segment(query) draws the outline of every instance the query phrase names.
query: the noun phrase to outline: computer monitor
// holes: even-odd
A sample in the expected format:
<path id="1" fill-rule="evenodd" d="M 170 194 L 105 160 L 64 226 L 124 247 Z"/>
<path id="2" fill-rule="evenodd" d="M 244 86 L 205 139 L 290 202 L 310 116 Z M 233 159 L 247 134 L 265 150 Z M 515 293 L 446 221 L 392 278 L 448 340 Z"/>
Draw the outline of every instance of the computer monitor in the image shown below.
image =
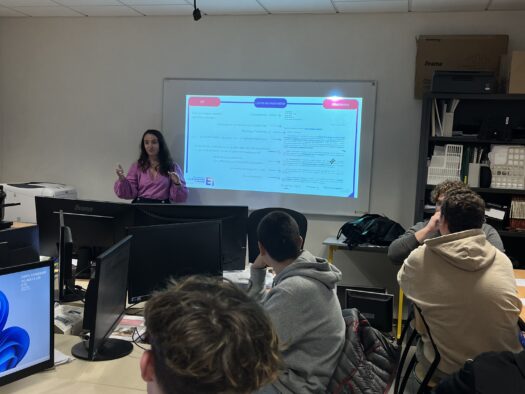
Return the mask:
<path id="1" fill-rule="evenodd" d="M 222 275 L 221 228 L 221 221 L 207 221 L 162 225 L 134 227 L 128 229 L 129 234 L 134 235 L 131 243 L 128 294 L 128 303 L 140 302 L 148 299 L 152 292 L 165 287 L 169 278 L 178 278 L 195 274 Z"/>
<path id="2" fill-rule="evenodd" d="M 246 246 L 247 230 L 248 210 L 248 206 L 208 206 L 204 205 L 200 206 L 167 204 L 134 204 L 135 212 L 135 226 L 143 226 L 176 223 L 198 222 L 202 221 L 217 220 L 221 220 L 222 242 L 222 249 L 223 255 L 222 266 L 224 270 L 244 270 L 246 262 Z"/>
<path id="3" fill-rule="evenodd" d="M 118 324 L 126 309 L 126 295 L 131 236 L 127 236 L 109 249 L 104 252 L 96 258 L 96 269 L 94 279 L 90 281 L 86 294 L 83 327 L 89 331 L 89 338 L 73 346 L 72 353 L 76 358 L 92 361 L 110 360 L 126 356 L 133 350 L 133 344 L 125 340 L 108 338 Z"/>
<path id="4" fill-rule="evenodd" d="M 76 277 L 90 278 L 91 262 L 100 254 L 125 236 L 125 228 L 133 224 L 133 207 L 129 204 L 83 200 L 60 199 L 45 197 L 35 197 L 37 222 L 39 227 L 40 249 L 43 256 L 58 257 L 59 249 L 59 231 L 60 225 L 59 212 L 63 211 L 63 224 L 69 227 L 74 236 L 73 249 L 73 256 L 77 258 L 77 264 Z"/>
<path id="5" fill-rule="evenodd" d="M 38 232 L 36 225 L 23 225 L 19 227 L 13 227 L 6 229 L 0 231 L 0 244 L 3 244 L 0 248 L 0 267 L 5 267 L 17 265 L 21 265 L 37 261 L 40 259 Z"/>
<path id="6" fill-rule="evenodd" d="M 39 262 L 9 267 L 0 269 L 0 386 L 42 370 L 50 368 L 54 365 L 53 302 L 53 260 L 48 260 Z"/>

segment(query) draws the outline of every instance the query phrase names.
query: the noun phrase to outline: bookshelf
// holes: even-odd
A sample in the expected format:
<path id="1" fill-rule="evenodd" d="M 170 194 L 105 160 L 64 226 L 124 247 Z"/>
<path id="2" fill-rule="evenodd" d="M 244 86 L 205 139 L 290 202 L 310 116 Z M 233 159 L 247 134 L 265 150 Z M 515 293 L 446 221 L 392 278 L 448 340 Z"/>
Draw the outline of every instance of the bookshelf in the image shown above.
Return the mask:
<path id="1" fill-rule="evenodd" d="M 487 154 L 494 145 L 525 146 L 525 95 L 485 94 L 435 94 L 429 93 L 422 99 L 421 133 L 420 138 L 415 213 L 415 223 L 431 216 L 432 211 L 424 206 L 430 204 L 430 193 L 434 186 L 427 184 L 428 165 L 435 148 L 451 144 L 461 145 L 463 150 L 461 165 L 461 180 L 468 176 L 468 163 L 473 157 L 475 152 L 482 152 L 481 162 L 488 160 Z M 525 266 L 525 248 L 521 247 L 525 239 L 525 232 L 509 231 L 508 213 L 502 221 L 488 220 L 498 231 L 504 243 L 508 256 Z M 482 196 L 488 205 L 492 204 L 509 207 L 513 196 L 525 196 L 525 189 L 505 189 L 486 187 L 473 187 L 472 189 Z M 446 107 L 453 108 L 452 135 L 443 135 L 451 132 L 442 133 L 435 117 Z"/>

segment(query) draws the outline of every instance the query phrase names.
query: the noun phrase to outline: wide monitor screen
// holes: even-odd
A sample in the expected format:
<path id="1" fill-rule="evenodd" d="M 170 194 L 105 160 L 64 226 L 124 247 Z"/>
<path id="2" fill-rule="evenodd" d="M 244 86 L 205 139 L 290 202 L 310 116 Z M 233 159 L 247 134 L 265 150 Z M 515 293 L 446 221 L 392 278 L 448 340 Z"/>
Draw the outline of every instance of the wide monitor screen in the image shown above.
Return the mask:
<path id="1" fill-rule="evenodd" d="M 199 205 L 163 204 L 133 204 L 135 211 L 135 219 L 134 226 L 144 226 L 161 225 L 173 223 L 194 223 L 213 221 L 221 221 L 221 246 L 223 258 L 222 265 L 222 270 L 244 270 L 246 261 L 246 247 L 248 212 L 248 206 L 217 206 Z M 200 238 L 204 242 L 203 235 L 202 237 L 195 239 L 198 242 Z"/>
<path id="2" fill-rule="evenodd" d="M 33 373 L 53 366 L 53 308 L 52 261 L 44 261 L 0 270 L 0 386 Z"/>
<path id="3" fill-rule="evenodd" d="M 133 227 L 128 229 L 129 234 L 133 235 L 130 257 L 128 295 L 128 302 L 133 303 L 143 301 L 149 298 L 152 292 L 166 287 L 170 277 L 175 279 L 192 275 L 222 275 L 221 225 L 221 221 L 204 221 L 186 223 Z"/>
<path id="4" fill-rule="evenodd" d="M 47 256 L 58 257 L 58 247 L 60 231 L 60 210 L 63 215 L 63 225 L 70 227 L 73 236 L 74 254 L 78 258 L 80 250 L 89 251 L 91 260 L 125 236 L 125 227 L 133 223 L 133 211 L 129 204 L 123 203 L 83 200 L 62 199 L 36 196 L 35 200 L 37 221 L 39 228 L 39 234 L 41 254 Z"/>

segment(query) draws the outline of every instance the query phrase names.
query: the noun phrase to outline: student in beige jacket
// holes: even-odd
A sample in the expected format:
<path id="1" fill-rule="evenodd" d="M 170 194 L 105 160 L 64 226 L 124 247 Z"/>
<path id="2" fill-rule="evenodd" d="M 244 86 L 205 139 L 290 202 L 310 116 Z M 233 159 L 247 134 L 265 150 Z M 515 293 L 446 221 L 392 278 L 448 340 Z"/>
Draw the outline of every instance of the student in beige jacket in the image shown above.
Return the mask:
<path id="1" fill-rule="evenodd" d="M 516 294 L 516 286 L 512 265 L 507 256 L 487 241 L 486 236 L 481 229 L 484 219 L 484 202 L 477 194 L 469 190 L 458 190 L 448 194 L 442 205 L 439 229 L 442 235 L 425 241 L 423 245 L 413 251 L 405 261 L 398 274 L 398 281 L 406 296 L 421 309 L 441 356 L 435 378 L 443 377 L 460 369 L 464 362 L 483 352 L 492 351 L 521 351 L 521 346 L 518 337 L 518 320 L 522 305 Z M 419 316 L 416 316 L 416 327 L 422 336 L 417 351 L 418 359 L 424 372 L 434 357 L 433 348 Z"/>

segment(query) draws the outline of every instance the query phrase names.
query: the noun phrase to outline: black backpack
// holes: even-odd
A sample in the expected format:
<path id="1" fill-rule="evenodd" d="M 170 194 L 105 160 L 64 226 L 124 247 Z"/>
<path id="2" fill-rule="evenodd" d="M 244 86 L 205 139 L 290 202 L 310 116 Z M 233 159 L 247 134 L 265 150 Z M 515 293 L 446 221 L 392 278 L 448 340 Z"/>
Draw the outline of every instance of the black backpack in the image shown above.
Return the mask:
<path id="1" fill-rule="evenodd" d="M 339 230 L 337 237 L 339 239 L 342 233 L 346 238 L 345 243 L 351 248 L 359 244 L 370 244 L 383 246 L 387 246 L 405 232 L 402 226 L 396 222 L 384 216 L 376 214 L 366 214 L 355 220 L 345 223 Z"/>

